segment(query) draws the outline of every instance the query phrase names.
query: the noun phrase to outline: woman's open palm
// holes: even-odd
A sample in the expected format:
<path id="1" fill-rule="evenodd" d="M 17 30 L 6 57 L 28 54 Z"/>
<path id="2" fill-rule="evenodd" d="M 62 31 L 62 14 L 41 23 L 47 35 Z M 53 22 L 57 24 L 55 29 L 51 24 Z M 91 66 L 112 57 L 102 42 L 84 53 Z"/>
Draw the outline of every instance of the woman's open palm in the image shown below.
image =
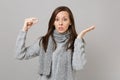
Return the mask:
<path id="1" fill-rule="evenodd" d="M 80 38 L 83 38 L 86 33 L 96 28 L 94 27 L 96 26 L 92 26 L 88 28 L 82 31 L 80 31 L 82 32 L 78 34 L 79 39 Z"/>

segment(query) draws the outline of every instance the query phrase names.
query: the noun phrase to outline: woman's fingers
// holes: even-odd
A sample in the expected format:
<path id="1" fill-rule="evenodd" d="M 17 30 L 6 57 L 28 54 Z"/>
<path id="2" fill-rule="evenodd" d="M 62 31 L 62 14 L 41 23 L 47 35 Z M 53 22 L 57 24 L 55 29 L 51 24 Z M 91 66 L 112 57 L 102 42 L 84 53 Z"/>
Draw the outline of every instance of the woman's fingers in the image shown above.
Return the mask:
<path id="1" fill-rule="evenodd" d="M 25 22 L 26 26 L 31 26 L 37 23 L 38 21 L 38 19 L 36 18 L 27 18 L 29 19 L 25 19 Z"/>
<path id="2" fill-rule="evenodd" d="M 82 31 L 81 32 L 78 36 L 78 37 L 83 38 L 86 33 L 96 28 L 94 27 L 96 26 L 92 26 Z"/>
<path id="3" fill-rule="evenodd" d="M 27 22 L 26 25 L 27 26 L 32 26 L 33 24 L 32 20 L 31 22 Z"/>
<path id="4" fill-rule="evenodd" d="M 95 29 L 95 26 L 92 26 L 90 27 L 86 29 L 85 28 L 85 32 L 91 31 L 91 30 Z"/>
<path id="5" fill-rule="evenodd" d="M 35 25 L 38 21 L 38 19 L 36 18 L 32 18 L 33 25 L 34 23 Z"/>
<path id="6" fill-rule="evenodd" d="M 26 18 L 24 24 L 23 30 L 26 31 L 31 28 L 34 24 L 38 23 L 38 19 L 34 17 L 30 17 L 32 18 Z"/>

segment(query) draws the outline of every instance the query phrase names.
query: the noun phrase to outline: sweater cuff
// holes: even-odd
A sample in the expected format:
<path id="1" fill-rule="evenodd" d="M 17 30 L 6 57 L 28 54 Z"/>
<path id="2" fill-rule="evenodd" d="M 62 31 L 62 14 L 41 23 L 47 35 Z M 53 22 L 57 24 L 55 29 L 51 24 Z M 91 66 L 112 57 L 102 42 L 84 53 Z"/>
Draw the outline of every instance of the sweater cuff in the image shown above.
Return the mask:
<path id="1" fill-rule="evenodd" d="M 26 37 L 27 33 L 27 31 L 20 30 L 19 32 L 19 36 L 22 38 Z"/>
<path id="2" fill-rule="evenodd" d="M 86 41 L 82 38 L 79 38 L 77 37 L 75 41 L 75 44 L 79 44 L 77 43 L 84 44 L 85 42 Z"/>

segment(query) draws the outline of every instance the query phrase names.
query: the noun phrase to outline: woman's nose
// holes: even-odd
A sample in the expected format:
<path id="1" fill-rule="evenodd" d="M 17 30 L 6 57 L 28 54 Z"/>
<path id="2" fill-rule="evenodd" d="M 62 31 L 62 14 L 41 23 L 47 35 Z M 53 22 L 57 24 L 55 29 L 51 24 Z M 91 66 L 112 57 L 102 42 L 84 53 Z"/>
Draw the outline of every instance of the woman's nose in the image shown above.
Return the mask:
<path id="1" fill-rule="evenodd" d="M 59 25 L 63 25 L 63 22 L 61 21 L 60 20 Z"/>

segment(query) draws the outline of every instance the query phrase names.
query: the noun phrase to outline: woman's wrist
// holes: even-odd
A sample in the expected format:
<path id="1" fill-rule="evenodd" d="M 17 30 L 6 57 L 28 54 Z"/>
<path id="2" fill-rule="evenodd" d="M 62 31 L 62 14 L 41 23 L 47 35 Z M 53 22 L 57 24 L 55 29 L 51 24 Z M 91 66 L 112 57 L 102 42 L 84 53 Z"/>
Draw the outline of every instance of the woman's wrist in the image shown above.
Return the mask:
<path id="1" fill-rule="evenodd" d="M 77 38 L 82 39 L 83 37 L 82 33 L 81 35 L 80 33 L 77 37 Z"/>
<path id="2" fill-rule="evenodd" d="M 23 31 L 25 32 L 29 30 L 25 27 L 23 27 L 22 30 Z"/>

